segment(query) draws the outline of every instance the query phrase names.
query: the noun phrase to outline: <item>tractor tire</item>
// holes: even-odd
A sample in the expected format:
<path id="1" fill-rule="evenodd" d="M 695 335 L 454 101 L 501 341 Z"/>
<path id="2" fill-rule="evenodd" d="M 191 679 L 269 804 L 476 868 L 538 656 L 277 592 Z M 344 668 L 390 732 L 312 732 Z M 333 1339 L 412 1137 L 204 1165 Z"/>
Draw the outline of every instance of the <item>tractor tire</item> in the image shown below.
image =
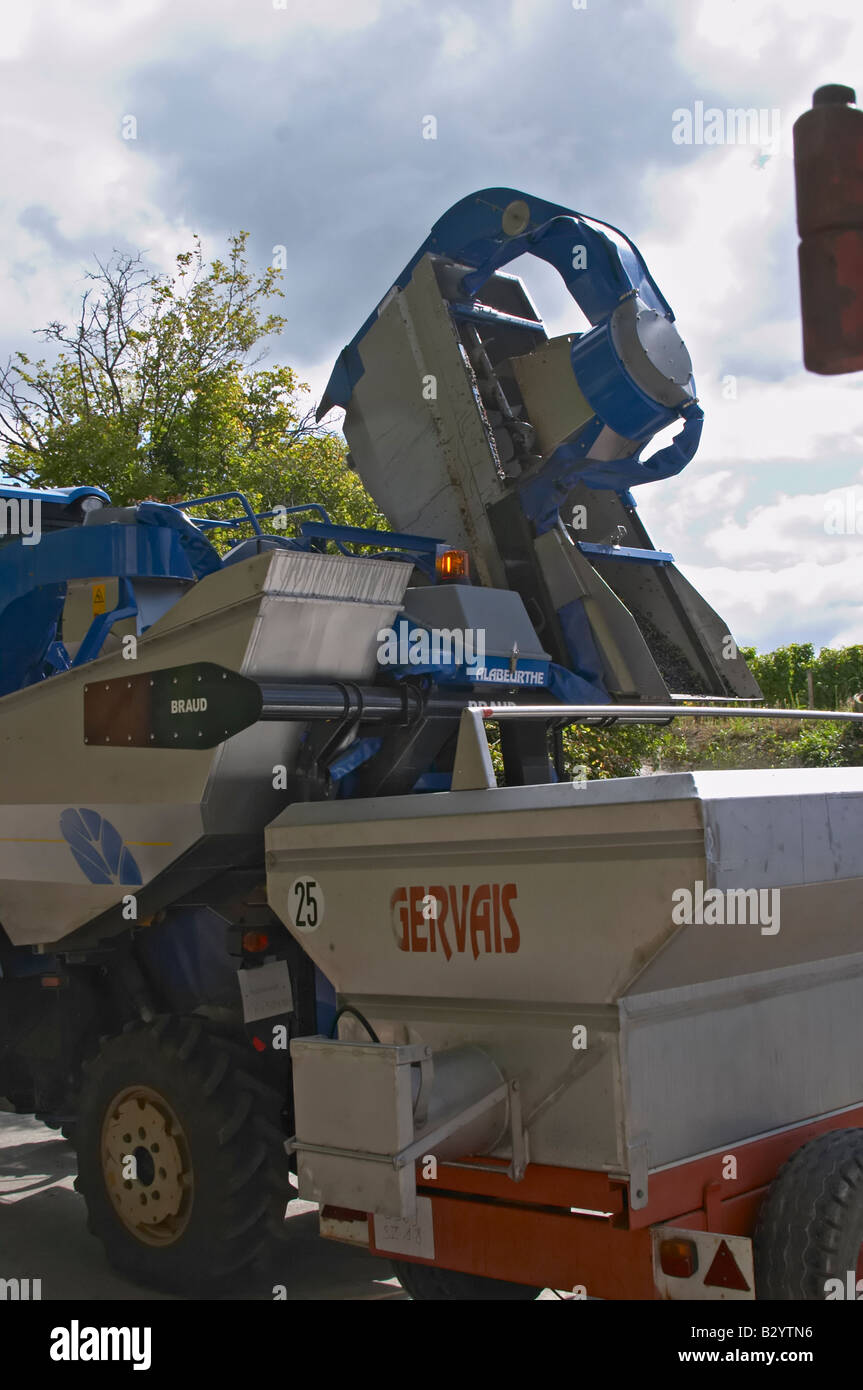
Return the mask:
<path id="1" fill-rule="evenodd" d="M 104 1043 L 98 1054 L 84 1065 L 75 1133 L 78 1168 L 77 1188 L 87 1204 L 89 1229 L 102 1243 L 111 1264 L 131 1280 L 165 1291 L 190 1295 L 215 1294 L 233 1286 L 256 1257 L 274 1220 L 284 1216 L 289 1183 L 280 1124 L 281 1099 L 248 1070 L 249 1060 L 239 1045 L 211 1036 L 200 1019 L 163 1016 L 148 1024 L 134 1024 Z"/>
<path id="2" fill-rule="evenodd" d="M 540 1288 L 408 1262 L 392 1262 L 394 1273 L 413 1301 L 534 1301 L 541 1292 Z"/>
<path id="3" fill-rule="evenodd" d="M 801 1147 L 780 1170 L 761 1207 L 754 1240 L 756 1297 L 765 1300 L 825 1301 L 827 1280 L 838 1279 L 847 1288 L 848 1271 L 855 1272 L 855 1281 L 863 1276 L 863 1129 L 846 1129 L 825 1133 Z"/>

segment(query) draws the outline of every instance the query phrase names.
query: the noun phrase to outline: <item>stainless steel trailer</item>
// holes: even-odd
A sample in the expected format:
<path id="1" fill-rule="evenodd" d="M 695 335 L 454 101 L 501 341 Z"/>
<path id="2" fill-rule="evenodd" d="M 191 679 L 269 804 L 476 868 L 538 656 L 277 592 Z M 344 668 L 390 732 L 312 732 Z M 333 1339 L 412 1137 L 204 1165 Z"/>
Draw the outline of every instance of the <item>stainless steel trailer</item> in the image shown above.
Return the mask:
<path id="1" fill-rule="evenodd" d="M 323 1205 L 322 1229 L 435 1273 L 422 1285 L 409 1270 L 407 1287 L 433 1287 L 438 1268 L 535 1287 L 582 1288 L 599 1297 L 754 1297 L 753 1216 L 780 1163 L 811 1137 L 828 1150 L 842 1142 L 863 1160 L 863 1067 L 857 1042 L 863 963 L 861 952 L 863 769 L 664 774 L 598 782 L 470 790 L 333 807 L 290 807 L 267 830 L 269 900 L 337 988 L 345 1013 L 337 1039 L 293 1043 L 300 1193 Z M 863 1217 L 859 1202 L 847 1240 L 799 1278 L 830 1280 L 857 1268 Z M 296 917 L 298 885 L 319 904 L 313 927 Z M 787 1230 L 769 1230 L 769 1209 L 762 1244 L 788 1238 Z"/>

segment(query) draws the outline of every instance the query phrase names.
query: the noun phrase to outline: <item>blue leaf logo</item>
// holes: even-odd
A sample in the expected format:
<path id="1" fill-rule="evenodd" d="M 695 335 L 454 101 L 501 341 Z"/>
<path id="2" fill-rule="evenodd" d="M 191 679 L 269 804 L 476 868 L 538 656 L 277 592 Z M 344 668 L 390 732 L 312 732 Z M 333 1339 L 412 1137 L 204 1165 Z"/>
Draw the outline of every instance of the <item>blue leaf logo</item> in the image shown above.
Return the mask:
<path id="1" fill-rule="evenodd" d="M 67 842 L 77 863 L 89 881 L 95 884 L 141 885 L 143 881 L 139 867 L 116 829 L 95 811 L 83 808 L 77 810 L 70 808 L 62 812 L 60 819 L 60 831 Z"/>

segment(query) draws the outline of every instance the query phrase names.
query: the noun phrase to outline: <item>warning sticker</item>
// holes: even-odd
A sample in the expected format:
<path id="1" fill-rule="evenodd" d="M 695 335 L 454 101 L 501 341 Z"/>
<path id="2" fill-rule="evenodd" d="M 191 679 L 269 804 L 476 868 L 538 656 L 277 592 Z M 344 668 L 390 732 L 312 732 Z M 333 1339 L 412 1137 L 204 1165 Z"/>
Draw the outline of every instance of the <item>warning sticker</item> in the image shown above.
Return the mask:
<path id="1" fill-rule="evenodd" d="M 106 586 L 103 584 L 94 584 L 92 587 L 92 608 L 93 616 L 107 612 L 106 593 Z"/>

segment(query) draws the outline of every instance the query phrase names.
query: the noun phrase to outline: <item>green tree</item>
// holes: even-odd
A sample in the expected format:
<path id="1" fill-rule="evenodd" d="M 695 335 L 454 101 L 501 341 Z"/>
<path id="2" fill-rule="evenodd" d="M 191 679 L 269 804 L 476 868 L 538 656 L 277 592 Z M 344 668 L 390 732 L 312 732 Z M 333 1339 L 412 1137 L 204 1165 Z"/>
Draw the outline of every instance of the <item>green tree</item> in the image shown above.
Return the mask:
<path id="1" fill-rule="evenodd" d="M 761 689 L 766 705 L 773 707 L 799 707 L 808 705 L 807 672 L 813 667 L 814 649 L 812 643 L 792 643 L 765 654 L 757 654 L 754 648 L 742 648 L 741 651 Z"/>
<path id="2" fill-rule="evenodd" d="M 0 373 L 0 444 L 7 474 L 37 485 L 99 484 L 119 506 L 149 497 L 169 500 L 234 489 L 246 491 L 258 509 L 281 503 L 319 502 L 341 522 L 381 524 L 384 520 L 347 464 L 343 441 L 318 427 L 303 397 L 308 389 L 288 366 L 261 367 L 261 344 L 284 326 L 285 318 L 270 307 L 281 296 L 280 272 L 270 267 L 258 276 L 249 271 L 246 256 L 247 232 L 230 237 L 227 259 L 205 263 L 199 241 L 177 256 L 173 275 L 152 275 L 140 256 L 120 254 L 90 273 L 75 326 L 52 322 L 37 335 L 56 349 L 51 362 L 18 351 Z"/>
<path id="3" fill-rule="evenodd" d="M 838 708 L 863 690 L 863 645 L 853 645 L 837 649 L 826 647 L 821 649 L 813 665 L 815 705 L 822 708 Z"/>
<path id="4" fill-rule="evenodd" d="M 571 777 L 584 768 L 589 779 L 637 775 L 641 770 L 661 770 L 857 766 L 863 765 L 863 726 L 847 722 L 840 723 L 753 719 L 726 721 L 705 717 L 694 720 L 678 720 L 672 728 L 641 725 L 602 729 L 576 725 L 563 735 L 565 767 Z M 863 693 L 863 645 L 822 649 L 815 658 L 813 644 L 798 643 L 760 654 L 752 646 L 740 650 L 757 678 L 768 706 L 792 708 L 808 706 L 807 671 L 812 670 L 816 709 L 842 709 Z"/>

